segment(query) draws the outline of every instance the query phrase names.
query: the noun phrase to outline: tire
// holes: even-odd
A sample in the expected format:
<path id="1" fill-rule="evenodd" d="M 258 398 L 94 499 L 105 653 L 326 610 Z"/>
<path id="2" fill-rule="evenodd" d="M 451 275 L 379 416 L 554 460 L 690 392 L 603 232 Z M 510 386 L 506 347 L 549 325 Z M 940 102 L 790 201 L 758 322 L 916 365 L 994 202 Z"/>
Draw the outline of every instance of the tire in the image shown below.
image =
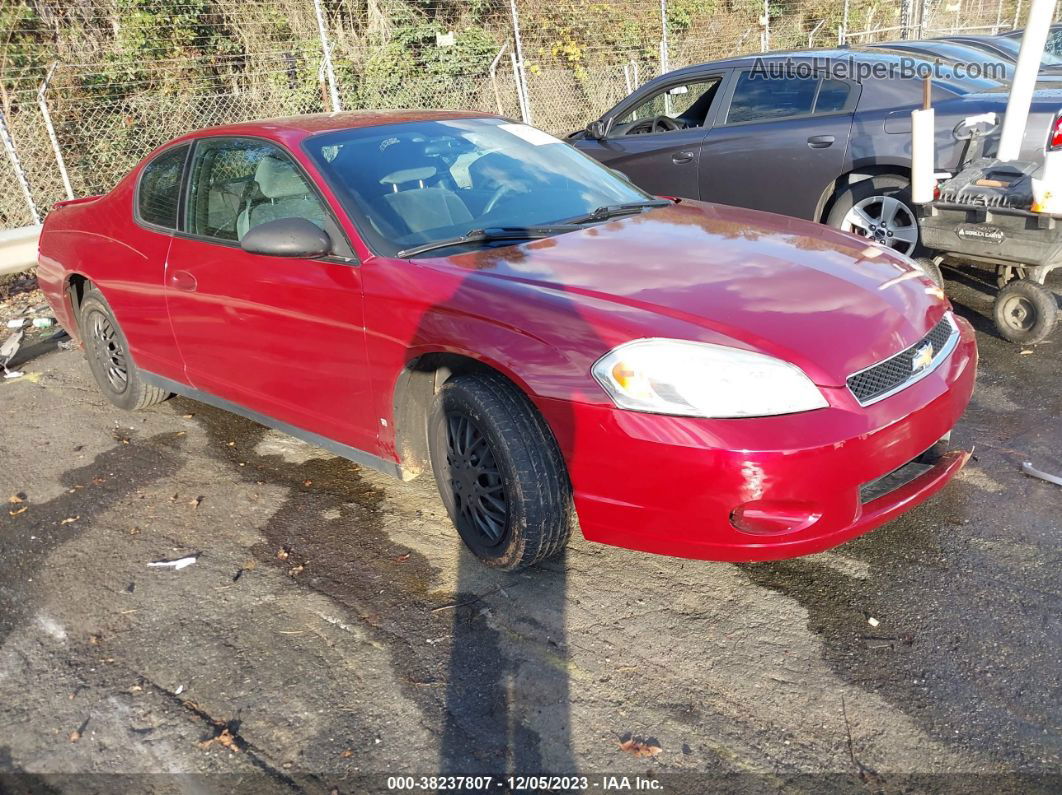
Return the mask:
<path id="1" fill-rule="evenodd" d="M 932 259 L 926 257 L 921 257 L 914 260 L 919 269 L 927 276 L 938 286 L 944 288 L 944 280 L 940 266 Z"/>
<path id="2" fill-rule="evenodd" d="M 925 248 L 921 245 L 916 213 L 910 199 L 910 185 L 908 179 L 893 175 L 880 175 L 859 181 L 836 195 L 827 217 L 827 223 L 836 228 L 866 237 L 912 257 L 918 257 L 924 254 Z M 893 215 L 884 225 L 880 224 L 881 215 L 891 211 Z"/>
<path id="3" fill-rule="evenodd" d="M 571 488 L 563 459 L 550 430 L 529 400 L 503 377 L 495 375 L 461 375 L 446 382 L 435 396 L 428 425 L 431 461 L 439 493 L 460 536 L 472 553 L 489 567 L 510 571 L 526 568 L 560 552 L 570 537 L 574 519 Z"/>
<path id="4" fill-rule="evenodd" d="M 1058 306 L 1053 292 L 1034 282 L 1026 280 L 1017 280 L 1008 284 L 998 293 L 994 306 L 994 317 L 996 328 L 1003 337 L 1014 344 L 1033 345 L 1043 341 L 1053 332 L 1057 324 Z"/>
<path id="5" fill-rule="evenodd" d="M 169 393 L 143 381 L 129 351 L 127 340 L 107 302 L 96 287 L 88 285 L 78 311 L 78 325 L 90 369 L 102 392 L 114 405 L 127 410 L 139 410 L 159 403 L 169 398 Z"/>

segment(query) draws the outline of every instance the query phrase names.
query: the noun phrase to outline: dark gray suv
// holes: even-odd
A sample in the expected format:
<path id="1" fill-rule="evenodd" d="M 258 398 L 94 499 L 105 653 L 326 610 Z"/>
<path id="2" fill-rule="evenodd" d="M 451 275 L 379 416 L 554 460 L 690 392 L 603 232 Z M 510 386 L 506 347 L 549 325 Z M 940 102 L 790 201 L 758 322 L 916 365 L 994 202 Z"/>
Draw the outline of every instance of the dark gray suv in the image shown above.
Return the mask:
<path id="1" fill-rule="evenodd" d="M 962 139 L 962 123 L 965 118 L 995 110 L 1001 120 L 1007 99 L 1007 85 L 999 80 L 970 76 L 970 65 L 931 60 L 915 53 L 866 48 L 843 48 L 739 57 L 680 69 L 648 82 L 592 124 L 568 137 L 574 146 L 619 171 L 648 191 L 764 210 L 819 221 L 874 238 L 908 255 L 919 252 L 918 230 L 909 199 L 911 110 L 922 104 L 923 81 L 914 76 L 928 70 L 934 73 L 932 97 L 936 110 L 937 170 L 956 171 L 968 141 Z M 1062 103 L 1062 90 L 1040 87 L 1035 96 L 1021 156 L 1041 160 Z M 989 136 L 985 154 L 991 154 L 996 142 Z"/>

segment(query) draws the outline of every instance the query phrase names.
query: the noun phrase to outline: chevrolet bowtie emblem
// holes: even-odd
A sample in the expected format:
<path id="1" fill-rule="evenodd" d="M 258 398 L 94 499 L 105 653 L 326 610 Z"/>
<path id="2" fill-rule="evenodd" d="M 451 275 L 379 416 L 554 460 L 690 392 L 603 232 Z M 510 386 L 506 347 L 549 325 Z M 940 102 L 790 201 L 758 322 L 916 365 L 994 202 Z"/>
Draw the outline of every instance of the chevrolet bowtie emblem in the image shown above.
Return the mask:
<path id="1" fill-rule="evenodd" d="M 916 373 L 926 368 L 932 363 L 935 353 L 934 346 L 930 341 L 915 350 L 912 359 L 912 372 Z"/>

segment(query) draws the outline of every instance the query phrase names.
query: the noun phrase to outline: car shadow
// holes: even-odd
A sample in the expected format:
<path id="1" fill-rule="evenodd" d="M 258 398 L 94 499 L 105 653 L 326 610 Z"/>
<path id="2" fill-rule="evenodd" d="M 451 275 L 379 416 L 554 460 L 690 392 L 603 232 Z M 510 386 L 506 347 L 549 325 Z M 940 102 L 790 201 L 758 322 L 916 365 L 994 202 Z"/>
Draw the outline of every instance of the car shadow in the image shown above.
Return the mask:
<path id="1" fill-rule="evenodd" d="M 438 769 L 444 775 L 480 775 L 573 774 L 577 770 L 571 747 L 569 655 L 566 626 L 568 568 L 564 552 L 522 572 L 510 573 L 489 569 L 458 541 L 460 547 L 455 591 L 457 606 L 453 611 L 451 652 L 448 664 Z M 482 307 L 483 290 L 474 273 L 500 265 L 518 269 L 523 278 L 548 280 L 549 275 L 533 273 L 533 250 L 552 247 L 555 241 L 544 239 L 527 246 L 507 246 L 475 252 L 469 274 L 446 301 L 426 309 L 410 344 L 411 350 L 432 339 L 439 318 L 460 317 L 474 307 Z M 596 335 L 572 303 L 562 299 L 550 303 L 551 322 L 563 325 L 567 333 L 588 340 Z M 574 451 L 573 416 L 552 417 L 552 431 L 567 463 Z M 420 476 L 431 481 L 434 476 L 429 470 Z"/>

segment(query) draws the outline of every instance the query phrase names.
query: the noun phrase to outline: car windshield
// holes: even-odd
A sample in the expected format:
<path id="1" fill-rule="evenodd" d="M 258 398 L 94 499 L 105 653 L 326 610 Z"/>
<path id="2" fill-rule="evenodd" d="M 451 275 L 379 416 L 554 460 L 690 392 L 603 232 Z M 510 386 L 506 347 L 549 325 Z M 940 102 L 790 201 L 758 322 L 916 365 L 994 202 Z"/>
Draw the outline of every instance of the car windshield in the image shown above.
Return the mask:
<path id="1" fill-rule="evenodd" d="M 531 127 L 494 118 L 411 122 L 350 129 L 312 136 L 302 144 L 375 252 L 388 256 L 463 236 L 470 239 L 454 246 L 499 244 L 499 236 L 469 236 L 475 230 L 508 229 L 507 242 L 520 239 L 511 230 L 545 226 L 589 214 L 600 208 L 643 203 L 652 198 L 609 169 L 561 141 Z"/>
<path id="2" fill-rule="evenodd" d="M 1020 38 L 995 37 L 991 41 L 992 44 L 1000 49 L 1005 51 L 1016 61 L 1021 47 L 1022 39 Z M 1047 46 L 1041 60 L 1041 67 L 1054 67 L 1062 65 L 1062 58 L 1052 52 L 1050 46 L 1051 38 L 1049 37 Z"/>

